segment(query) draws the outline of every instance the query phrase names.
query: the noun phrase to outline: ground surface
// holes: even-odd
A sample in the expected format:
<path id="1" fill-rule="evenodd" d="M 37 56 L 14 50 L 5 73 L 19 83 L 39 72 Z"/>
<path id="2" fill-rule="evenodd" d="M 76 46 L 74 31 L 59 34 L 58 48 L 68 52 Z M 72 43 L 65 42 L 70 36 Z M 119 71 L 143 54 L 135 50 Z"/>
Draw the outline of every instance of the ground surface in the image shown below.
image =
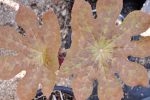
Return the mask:
<path id="1" fill-rule="evenodd" d="M 6 27 L 0 27 L 0 48 L 5 48 L 9 50 L 13 50 L 17 52 L 17 55 L 12 55 L 4 57 L 0 57 L 0 79 L 9 79 L 16 75 L 20 70 L 25 69 L 27 70 L 27 74 L 25 78 L 19 83 L 17 92 L 20 100 L 31 100 L 35 94 L 35 92 L 39 82 L 43 83 L 44 93 L 48 96 L 51 90 L 54 85 L 59 79 L 63 77 L 67 77 L 72 74 L 76 75 L 75 76 L 72 86 L 76 96 L 77 100 L 84 100 L 90 95 L 92 87 L 92 80 L 97 78 L 99 82 L 99 96 L 100 100 L 118 100 L 122 97 L 122 93 L 120 85 L 113 76 L 113 72 L 116 71 L 120 73 L 121 77 L 127 84 L 134 85 L 139 85 L 148 86 L 148 80 L 146 70 L 141 66 L 137 64 L 133 63 L 127 61 L 127 55 L 141 56 L 142 57 L 150 55 L 150 38 L 143 39 L 139 42 L 130 42 L 130 35 L 138 34 L 144 31 L 149 27 L 150 23 L 150 19 L 149 15 L 138 11 L 130 14 L 125 21 L 121 27 L 116 27 L 114 23 L 118 15 L 122 5 L 120 0 L 99 0 L 97 5 L 98 17 L 95 21 L 92 17 L 90 6 L 85 2 L 80 0 L 76 0 L 73 10 L 72 18 L 73 34 L 73 43 L 71 49 L 68 50 L 67 56 L 63 65 L 60 71 L 56 77 L 55 73 L 58 67 L 57 56 L 57 52 L 59 47 L 60 41 L 59 29 L 57 21 L 56 16 L 50 11 L 44 15 L 44 24 L 40 29 L 38 26 L 35 15 L 30 9 L 23 6 L 21 7 L 17 16 L 17 22 L 27 31 L 27 36 L 23 37 L 18 33 L 16 33 L 14 28 Z M 104 54 L 104 62 L 106 62 L 105 55 L 108 51 L 108 55 L 106 58 L 110 56 L 111 64 L 106 67 L 102 66 L 93 60 L 94 57 L 90 52 L 92 46 L 103 38 L 110 40 L 111 48 L 108 44 L 109 51 L 102 48 L 98 51 Z"/>

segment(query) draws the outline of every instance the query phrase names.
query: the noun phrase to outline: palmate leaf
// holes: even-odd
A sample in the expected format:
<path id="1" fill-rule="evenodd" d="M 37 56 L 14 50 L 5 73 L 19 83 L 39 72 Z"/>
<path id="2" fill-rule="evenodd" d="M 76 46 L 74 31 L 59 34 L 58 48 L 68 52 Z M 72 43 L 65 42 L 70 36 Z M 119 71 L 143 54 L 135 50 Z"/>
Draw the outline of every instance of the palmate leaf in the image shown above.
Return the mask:
<path id="1" fill-rule="evenodd" d="M 142 27 L 146 27 L 140 23 L 137 22 L 137 20 L 141 15 L 133 20 L 133 19 L 137 15 L 133 15 L 133 17 L 128 19 L 128 20 L 132 20 L 127 24 L 120 28 L 117 28 L 121 30 L 119 31 L 118 31 L 111 29 L 111 25 L 107 25 L 108 30 L 105 34 L 98 36 L 103 33 L 103 29 L 101 29 L 102 33 L 97 31 L 94 33 L 97 29 L 93 26 L 89 24 L 86 24 L 90 21 L 85 20 L 85 22 L 82 22 L 81 26 L 89 27 L 93 27 L 90 31 L 82 30 L 83 33 L 79 34 L 78 40 L 80 41 L 78 46 L 77 46 L 75 50 L 76 50 L 75 55 L 71 56 L 68 65 L 69 63 L 70 72 L 67 74 L 72 73 L 77 74 L 78 76 L 73 86 L 76 87 L 75 91 L 78 95 L 78 99 L 82 98 L 85 99 L 88 95 L 86 94 L 89 94 L 90 90 L 89 88 L 84 88 L 84 89 L 81 87 L 89 87 L 89 83 L 93 78 L 97 78 L 99 79 L 100 87 L 99 89 L 100 93 L 100 98 L 102 98 L 102 100 L 120 100 L 121 94 L 120 95 L 117 93 L 121 93 L 119 89 L 118 90 L 119 86 L 118 84 L 114 78 L 113 74 L 114 72 L 118 72 L 122 74 L 125 78 L 125 81 L 129 82 L 129 84 L 141 84 L 146 85 L 146 83 L 147 79 L 143 76 L 145 75 L 140 72 L 140 70 L 145 70 L 140 67 L 138 67 L 134 65 L 127 60 L 127 56 L 131 54 L 136 55 L 143 55 L 145 54 L 140 51 L 143 51 L 146 46 L 148 42 L 144 43 L 144 40 L 141 44 L 130 42 L 130 36 L 134 34 L 135 31 L 138 32 Z M 138 30 L 132 30 L 133 27 L 132 24 L 136 24 L 136 27 L 140 28 Z M 142 76 L 140 76 L 136 77 L 135 73 L 135 69 L 138 75 L 139 72 Z M 108 34 L 113 34 L 112 37 L 109 37 Z M 98 23 L 102 23 L 102 18 L 101 16 L 101 21 Z M 148 50 L 144 53 L 148 54 Z M 142 78 L 143 82 L 140 81 Z M 82 91 L 83 95 L 80 94 Z M 77 83 L 81 85 L 76 85 Z M 145 23 L 147 22 L 142 22 Z M 76 66 L 77 63 L 77 68 Z"/>
<path id="2" fill-rule="evenodd" d="M 59 46 L 59 32 L 57 28 L 54 27 L 58 25 L 54 14 L 51 13 L 46 15 L 44 19 L 48 20 L 49 16 L 52 16 L 49 18 L 53 19 L 53 20 L 46 21 L 44 25 L 40 28 L 38 26 L 36 22 L 36 19 L 33 12 L 31 10 L 24 7 L 21 7 L 19 12 L 17 18 L 18 23 L 22 24 L 22 25 L 25 29 L 27 31 L 27 35 L 24 37 L 17 33 L 14 28 L 6 27 L 0 27 L 0 48 L 4 48 L 5 50 L 6 51 L 13 51 L 18 54 L 17 55 L 11 54 L 8 55 L 9 52 L 6 52 L 7 56 L 1 55 L 0 58 L 0 70 L 1 68 L 0 75 L 0 79 L 9 79 L 21 70 L 27 70 L 27 79 L 24 80 L 18 90 L 18 94 L 21 100 L 25 100 L 32 99 L 35 94 L 36 89 L 39 82 L 40 82 L 45 86 L 44 91 L 47 91 L 52 90 L 54 85 L 55 85 L 56 77 L 55 73 L 58 67 L 57 58 L 57 54 Z M 25 92 L 25 94 L 21 93 L 25 91 L 29 91 L 30 92 Z M 23 13 L 20 12 L 25 12 Z M 26 16 L 31 16 L 29 17 Z"/>

